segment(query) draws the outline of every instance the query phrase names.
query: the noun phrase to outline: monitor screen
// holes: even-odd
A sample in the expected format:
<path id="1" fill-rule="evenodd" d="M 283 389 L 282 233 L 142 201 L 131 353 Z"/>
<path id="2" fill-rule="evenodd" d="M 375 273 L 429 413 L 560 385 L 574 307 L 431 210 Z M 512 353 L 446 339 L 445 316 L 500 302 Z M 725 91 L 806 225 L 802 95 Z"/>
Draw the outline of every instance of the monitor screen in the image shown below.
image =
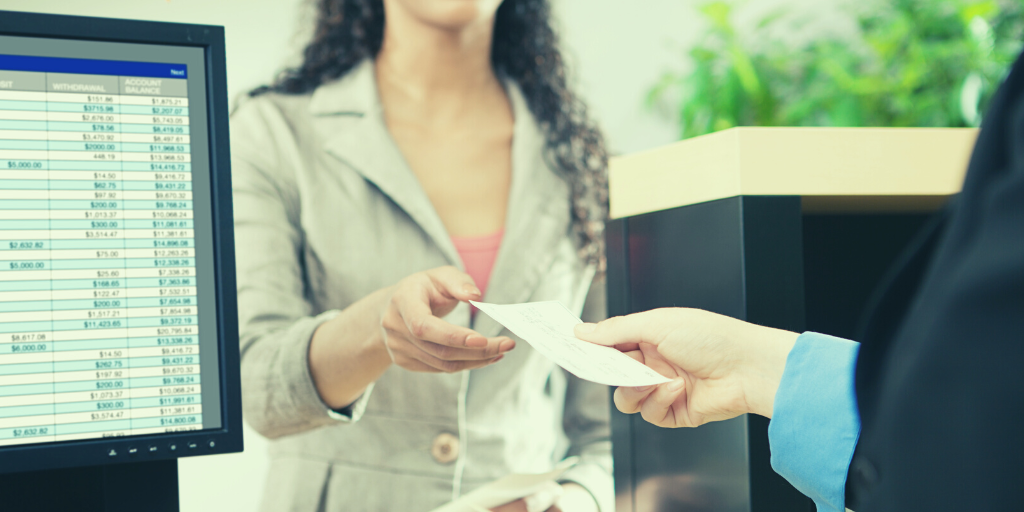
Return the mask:
<path id="1" fill-rule="evenodd" d="M 0 34 L 0 448 L 170 434 L 220 429 L 224 424 L 217 300 L 218 283 L 211 183 L 211 137 L 209 132 L 206 51 L 203 47 L 5 35 Z M 149 445 L 152 451 L 175 450 L 177 445 Z M 119 456 L 112 444 L 109 457 Z"/>

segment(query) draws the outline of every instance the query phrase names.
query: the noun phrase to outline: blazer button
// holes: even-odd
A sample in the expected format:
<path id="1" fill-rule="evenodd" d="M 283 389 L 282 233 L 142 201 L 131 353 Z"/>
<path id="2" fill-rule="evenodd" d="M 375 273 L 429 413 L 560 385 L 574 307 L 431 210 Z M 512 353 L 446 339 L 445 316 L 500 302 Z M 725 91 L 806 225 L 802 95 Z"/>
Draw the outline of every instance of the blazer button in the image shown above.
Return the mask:
<path id="1" fill-rule="evenodd" d="M 436 461 L 441 464 L 447 464 L 457 460 L 459 453 L 459 438 L 449 433 L 442 433 L 434 439 L 431 449 L 431 454 Z"/>

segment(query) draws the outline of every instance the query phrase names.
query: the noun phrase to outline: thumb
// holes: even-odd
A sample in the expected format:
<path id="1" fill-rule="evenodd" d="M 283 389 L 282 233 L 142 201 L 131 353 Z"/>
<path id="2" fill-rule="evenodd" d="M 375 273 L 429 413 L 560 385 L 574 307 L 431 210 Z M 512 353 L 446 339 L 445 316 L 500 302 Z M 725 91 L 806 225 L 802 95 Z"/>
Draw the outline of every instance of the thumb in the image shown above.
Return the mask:
<path id="1" fill-rule="evenodd" d="M 476 286 L 472 277 L 452 266 L 447 266 L 430 270 L 428 274 L 437 290 L 443 295 L 459 301 L 477 300 L 481 298 L 482 294 L 478 287 Z"/>
<path id="2" fill-rule="evenodd" d="M 582 323 L 575 326 L 574 333 L 579 339 L 601 345 L 617 347 L 622 350 L 632 350 L 640 341 L 653 342 L 645 338 L 645 333 L 649 324 L 653 320 L 649 311 L 625 316 L 615 317 L 602 321 L 596 324 Z"/>

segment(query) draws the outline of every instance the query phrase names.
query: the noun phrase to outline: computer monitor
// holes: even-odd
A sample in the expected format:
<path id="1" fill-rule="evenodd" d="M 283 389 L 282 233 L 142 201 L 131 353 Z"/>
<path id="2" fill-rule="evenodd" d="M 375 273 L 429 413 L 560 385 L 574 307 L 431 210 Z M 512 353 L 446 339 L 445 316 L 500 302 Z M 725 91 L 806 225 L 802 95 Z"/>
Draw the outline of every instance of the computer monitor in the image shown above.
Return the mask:
<path id="1" fill-rule="evenodd" d="M 0 481 L 9 473 L 160 460 L 241 451 L 242 435 L 223 28 L 218 27 L 36 14 L 0 11 Z"/>

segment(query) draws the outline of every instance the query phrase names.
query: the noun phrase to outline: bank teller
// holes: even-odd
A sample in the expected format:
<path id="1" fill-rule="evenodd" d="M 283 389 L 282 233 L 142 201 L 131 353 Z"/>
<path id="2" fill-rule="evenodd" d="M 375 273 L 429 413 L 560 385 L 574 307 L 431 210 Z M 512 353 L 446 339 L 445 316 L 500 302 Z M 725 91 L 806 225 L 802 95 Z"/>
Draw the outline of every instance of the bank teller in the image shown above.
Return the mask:
<path id="1" fill-rule="evenodd" d="M 544 472 L 565 455 L 581 455 L 581 462 L 562 477 L 562 497 L 550 510 L 611 512 L 613 497 L 606 388 L 572 377 L 483 315 L 474 316 L 465 299 L 503 303 L 557 299 L 590 320 L 603 318 L 603 287 L 594 281 L 602 264 L 602 228 L 607 206 L 606 157 L 602 136 L 587 118 L 585 108 L 568 87 L 547 0 L 318 0 L 315 32 L 300 65 L 256 92 L 232 116 L 233 169 L 245 419 L 259 432 L 272 439 L 270 468 L 261 508 L 267 510 L 426 512 L 482 484 L 514 472 Z M 503 512 L 524 511 L 527 503 L 520 500 L 501 508 Z"/>

